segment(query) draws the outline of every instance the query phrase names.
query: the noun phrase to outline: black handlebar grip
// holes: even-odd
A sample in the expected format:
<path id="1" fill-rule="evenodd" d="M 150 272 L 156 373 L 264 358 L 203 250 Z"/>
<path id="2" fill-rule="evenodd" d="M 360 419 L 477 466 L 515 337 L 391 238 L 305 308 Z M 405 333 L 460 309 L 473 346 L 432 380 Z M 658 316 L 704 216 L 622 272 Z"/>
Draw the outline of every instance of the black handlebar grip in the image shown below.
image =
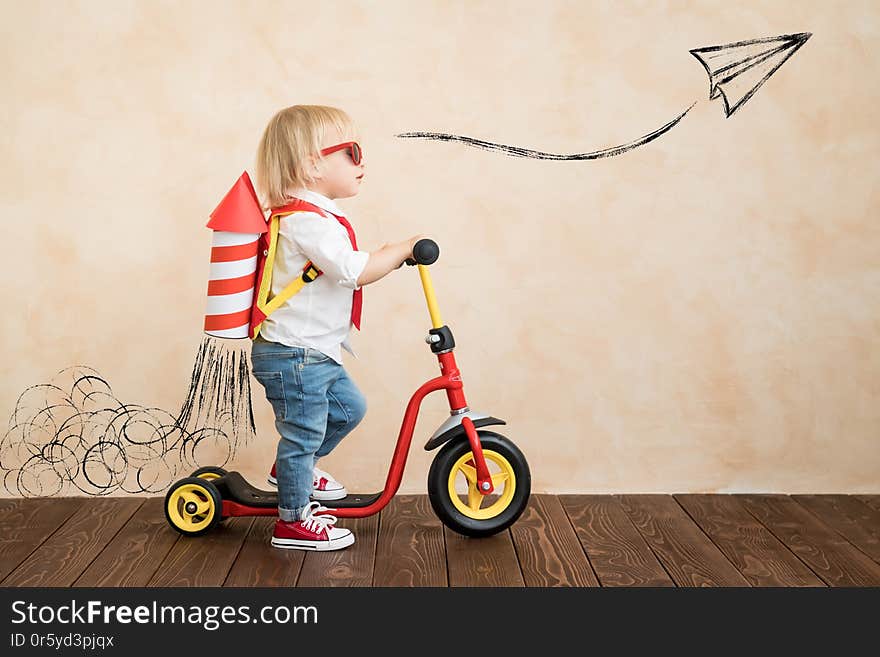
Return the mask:
<path id="1" fill-rule="evenodd" d="M 436 242 L 427 238 L 423 238 L 416 242 L 413 248 L 413 258 L 406 258 L 406 264 L 412 266 L 417 264 L 430 265 L 438 260 L 440 252 L 439 247 Z"/>

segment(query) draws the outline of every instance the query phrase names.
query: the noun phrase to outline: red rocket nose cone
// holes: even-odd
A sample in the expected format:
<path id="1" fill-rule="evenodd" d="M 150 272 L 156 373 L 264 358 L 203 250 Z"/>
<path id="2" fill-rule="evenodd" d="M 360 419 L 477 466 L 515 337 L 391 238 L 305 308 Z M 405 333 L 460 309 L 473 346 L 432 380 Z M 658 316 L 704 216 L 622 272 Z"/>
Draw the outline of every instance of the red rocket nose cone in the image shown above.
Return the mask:
<path id="1" fill-rule="evenodd" d="M 251 181 L 248 175 L 245 171 L 211 214 L 207 227 L 219 231 L 242 233 L 261 234 L 267 232 L 267 223 Z"/>

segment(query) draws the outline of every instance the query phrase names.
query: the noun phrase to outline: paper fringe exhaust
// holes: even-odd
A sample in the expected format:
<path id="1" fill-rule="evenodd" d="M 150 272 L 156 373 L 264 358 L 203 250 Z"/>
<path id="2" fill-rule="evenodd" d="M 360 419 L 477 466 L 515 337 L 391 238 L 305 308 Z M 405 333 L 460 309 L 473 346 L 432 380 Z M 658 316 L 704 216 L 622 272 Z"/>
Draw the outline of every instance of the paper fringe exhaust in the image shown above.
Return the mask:
<path id="1" fill-rule="evenodd" d="M 251 342 L 242 340 L 228 341 L 207 336 L 203 339 L 193 367 L 189 392 L 177 418 L 178 425 L 184 429 L 201 426 L 220 426 L 228 422 L 232 430 L 234 451 L 242 440 L 245 444 L 257 433 L 251 401 L 250 377 L 247 347 Z"/>

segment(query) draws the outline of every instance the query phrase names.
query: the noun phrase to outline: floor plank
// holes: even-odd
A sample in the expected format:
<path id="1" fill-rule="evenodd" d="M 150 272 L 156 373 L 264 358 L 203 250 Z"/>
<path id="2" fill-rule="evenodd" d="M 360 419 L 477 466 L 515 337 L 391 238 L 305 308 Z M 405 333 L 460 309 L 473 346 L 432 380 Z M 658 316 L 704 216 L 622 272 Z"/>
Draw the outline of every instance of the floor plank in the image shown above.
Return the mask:
<path id="1" fill-rule="evenodd" d="M 254 520 L 243 545 L 222 586 L 231 587 L 252 587 L 256 586 L 275 587 L 291 587 L 296 585 L 305 555 L 304 551 L 274 548 L 270 542 L 277 519 L 273 517 L 259 517 Z"/>
<path id="2" fill-rule="evenodd" d="M 815 573 L 831 586 L 880 586 L 880 566 L 789 496 L 777 494 L 773 495 L 745 495 L 741 497 L 746 508 L 809 566 Z"/>
<path id="3" fill-rule="evenodd" d="M 3 514 L 29 500 L 35 502 L 41 498 L 0 498 L 0 518 L 2 518 Z"/>
<path id="4" fill-rule="evenodd" d="M 4 499 L 0 515 L 0 582 L 16 568 L 74 514 L 84 502 L 84 498 L 28 498 Z"/>
<path id="5" fill-rule="evenodd" d="M 380 513 L 366 518 L 353 519 L 349 518 L 340 518 L 336 526 L 352 529 L 356 542 L 351 546 L 342 550 L 323 552 L 307 552 L 303 564 L 297 584 L 298 587 L 368 587 L 372 585 L 373 574 L 375 563 L 376 547 Z"/>
<path id="6" fill-rule="evenodd" d="M 562 495 L 559 499 L 602 586 L 614 587 L 625 586 L 671 587 L 675 585 L 630 519 L 622 507 L 619 500 L 610 495 Z"/>
<path id="7" fill-rule="evenodd" d="M 31 554 L 2 581 L 4 586 L 33 586 L 56 587 L 69 586 L 75 581 L 125 524 L 142 504 L 143 498 L 104 497 L 85 500 L 67 521 Z"/>
<path id="8" fill-rule="evenodd" d="M 526 586 L 537 587 L 596 587 L 600 584 L 557 496 L 532 495 L 526 509 L 510 530 Z"/>
<path id="9" fill-rule="evenodd" d="M 748 581 L 751 586 L 775 587 L 788 586 L 825 586 L 824 582 L 809 569 L 783 544 L 745 509 L 734 495 L 702 494 L 683 494 L 673 496 L 685 510 Z"/>
<path id="10" fill-rule="evenodd" d="M 872 508 L 852 495 L 792 495 L 793 499 L 806 508 L 826 524 L 868 555 L 876 562 L 880 563 L 880 511 Z"/>
<path id="11" fill-rule="evenodd" d="M 880 511 L 880 495 L 869 495 L 861 494 L 854 496 L 859 500 L 871 508 L 875 510 Z"/>
<path id="12" fill-rule="evenodd" d="M 448 581 L 443 526 L 431 507 L 428 497 L 424 495 L 397 495 L 381 512 L 373 586 L 416 587 L 447 587 Z"/>
<path id="13" fill-rule="evenodd" d="M 142 587 L 146 585 L 157 570 L 165 557 L 181 535 L 170 527 L 164 515 L 164 498 L 154 497 L 146 499 L 130 519 L 75 582 L 72 586 L 81 587 Z"/>
<path id="14" fill-rule="evenodd" d="M 203 586 L 207 587 L 222 586 L 255 518 L 249 517 L 234 517 L 226 520 L 201 536 L 191 537 L 181 535 L 146 586 L 153 587 L 184 587 Z"/>
<path id="15" fill-rule="evenodd" d="M 378 515 L 362 519 L 340 519 L 339 524 L 353 529 L 358 542 L 344 551 L 320 553 L 272 548 L 269 543 L 275 518 L 231 518 L 202 537 L 186 538 L 169 528 L 162 509 L 164 498 L 0 498 L 0 586 L 320 586 L 468 587 L 475 586 L 701 586 L 880 586 L 880 495 L 533 495 L 523 516 L 508 530 L 485 540 L 464 537 L 441 525 L 425 495 L 398 496 Z"/>
<path id="16" fill-rule="evenodd" d="M 486 538 L 472 538 L 461 535 L 444 526 L 444 531 L 450 587 L 521 587 L 525 585 L 509 530 Z"/>
<path id="17" fill-rule="evenodd" d="M 671 495 L 623 495 L 618 497 L 623 507 L 677 586 L 748 586 L 748 582 L 675 501 Z"/>

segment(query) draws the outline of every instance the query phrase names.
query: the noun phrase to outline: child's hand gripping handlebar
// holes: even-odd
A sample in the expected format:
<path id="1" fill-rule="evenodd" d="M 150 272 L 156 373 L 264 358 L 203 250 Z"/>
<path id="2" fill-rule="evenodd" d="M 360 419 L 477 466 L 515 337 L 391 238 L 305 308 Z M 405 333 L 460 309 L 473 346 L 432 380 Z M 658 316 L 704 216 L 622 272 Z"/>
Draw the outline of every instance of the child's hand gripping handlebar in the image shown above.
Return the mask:
<path id="1" fill-rule="evenodd" d="M 413 257 L 405 260 L 406 264 L 412 266 L 419 264 L 422 265 L 432 265 L 439 257 L 440 252 L 438 244 L 431 239 L 423 238 L 416 242 L 413 248 Z"/>

